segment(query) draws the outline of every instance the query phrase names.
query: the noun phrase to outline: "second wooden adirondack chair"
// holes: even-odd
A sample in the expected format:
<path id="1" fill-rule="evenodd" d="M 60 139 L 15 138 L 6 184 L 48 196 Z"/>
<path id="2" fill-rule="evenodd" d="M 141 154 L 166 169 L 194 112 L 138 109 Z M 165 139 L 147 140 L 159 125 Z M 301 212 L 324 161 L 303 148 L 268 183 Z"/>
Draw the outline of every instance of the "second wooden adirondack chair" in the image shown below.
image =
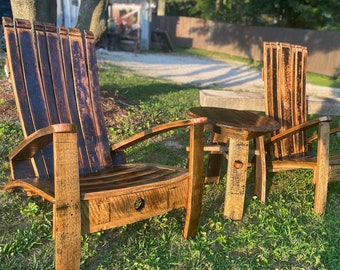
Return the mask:
<path id="1" fill-rule="evenodd" d="M 307 48 L 301 46 L 281 43 L 272 43 L 266 42 L 264 45 L 264 56 L 263 73 L 266 109 L 266 114 L 279 122 L 281 126 L 280 130 L 273 133 L 271 137 L 263 145 L 260 141 L 257 147 L 261 154 L 257 159 L 257 166 L 261 167 L 260 163 L 266 156 L 266 167 L 268 171 L 275 172 L 285 170 L 290 170 L 303 168 L 310 169 L 314 171 L 313 181 L 315 185 L 315 190 L 314 211 L 318 214 L 324 214 L 327 196 L 327 188 L 329 180 L 329 153 L 330 117 L 326 116 L 307 121 L 306 91 L 306 70 Z M 256 193 L 263 201 L 265 200 L 266 184 L 264 180 L 262 183 L 256 183 Z M 307 129 L 318 126 L 318 135 L 311 138 L 307 138 L 306 133 Z M 314 139 L 318 139 L 317 149 L 317 153 L 312 153 L 311 144 Z"/>
<path id="2" fill-rule="evenodd" d="M 30 195 L 38 195 L 53 204 L 53 234 L 55 242 L 55 269 L 79 269 L 80 261 L 81 233 L 89 233 L 116 227 L 146 219 L 179 208 L 186 208 L 184 231 L 184 238 L 194 237 L 197 232 L 201 210 L 203 186 L 203 126 L 207 119 L 202 118 L 178 121 L 161 125 L 137 134 L 128 139 L 109 147 L 100 100 L 100 93 L 95 54 L 95 46 L 92 33 L 75 29 L 67 29 L 46 24 L 36 23 L 32 26 L 30 22 L 18 19 L 14 22 L 9 18 L 4 18 L 3 23 L 5 34 L 9 67 L 19 115 L 25 139 L 9 156 L 11 173 L 10 181 L 1 189 L 6 190 L 21 188 Z M 174 129 L 189 127 L 190 144 L 188 169 L 151 164 L 126 164 L 123 150 L 152 136 Z"/>

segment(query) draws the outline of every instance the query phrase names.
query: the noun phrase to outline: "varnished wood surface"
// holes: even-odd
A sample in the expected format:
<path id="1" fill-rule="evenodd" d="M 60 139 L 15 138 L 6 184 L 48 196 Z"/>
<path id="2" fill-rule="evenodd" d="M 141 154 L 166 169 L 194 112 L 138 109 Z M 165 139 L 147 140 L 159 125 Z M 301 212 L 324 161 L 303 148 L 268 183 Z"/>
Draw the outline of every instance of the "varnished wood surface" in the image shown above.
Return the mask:
<path id="1" fill-rule="evenodd" d="M 322 122 L 330 122 L 332 117 L 328 116 L 321 116 L 323 117 L 313 119 L 311 120 L 295 126 L 291 128 L 281 132 L 270 138 L 265 142 L 265 144 L 269 144 L 274 143 L 277 141 L 284 139 L 298 132 L 305 131 L 313 127 L 317 126 Z M 310 143 L 314 140 L 316 140 L 319 136 L 320 135 L 316 135 L 311 138 L 306 139 L 306 143 Z"/>
<path id="2" fill-rule="evenodd" d="M 274 172 L 286 170 L 292 170 L 302 168 L 314 170 L 313 181 L 315 187 L 314 210 L 316 214 L 324 214 L 327 196 L 327 189 L 329 177 L 336 176 L 329 172 L 332 171 L 332 162 L 329 156 L 329 141 L 330 131 L 329 124 L 331 118 L 326 116 L 307 121 L 306 91 L 306 78 L 307 48 L 297 45 L 281 43 L 264 42 L 264 64 L 263 73 L 266 107 L 266 114 L 280 122 L 281 126 L 279 130 L 274 132 L 273 136 L 264 143 L 265 149 L 260 150 L 260 156 L 267 158 L 267 169 Z M 307 130 L 312 127 L 318 127 L 318 134 L 308 139 L 306 135 Z M 313 153 L 310 145 L 314 140 L 318 140 L 317 152 Z M 266 183 L 257 183 L 259 187 L 257 192 L 264 194 Z"/>
<path id="3" fill-rule="evenodd" d="M 307 121 L 306 77 L 307 53 L 307 48 L 302 46 L 283 43 L 264 43 L 264 65 L 263 69 L 264 91 L 266 110 L 266 114 L 280 123 L 280 129 L 273 134 L 275 135 L 285 131 L 293 127 L 301 124 Z M 295 155 L 296 153 L 307 152 L 305 141 L 306 137 L 304 130 L 300 131 L 282 140 L 278 143 L 272 144 L 269 155 L 272 155 L 272 159 L 279 158 L 283 156 Z"/>
<path id="4" fill-rule="evenodd" d="M 136 186 L 149 184 L 160 185 L 165 181 L 177 181 L 182 178 L 187 176 L 189 170 L 158 165 L 154 164 L 125 164 L 93 174 L 81 177 L 79 180 L 81 198 L 86 200 L 96 198 L 96 199 L 104 197 L 109 193 L 112 195 L 116 195 L 120 193 L 122 189 L 134 189 Z M 21 179 L 15 179 L 5 186 L 6 189 L 10 189 L 16 187 L 23 187 L 26 189 L 34 191 L 36 194 L 41 192 L 39 195 L 51 202 L 54 203 L 55 199 L 55 191 L 52 179 L 37 178 Z M 154 179 L 157 179 L 157 183 L 155 183 Z"/>
<path id="5" fill-rule="evenodd" d="M 67 124 L 55 124 L 39 130 L 33 133 L 26 138 L 10 153 L 9 160 L 21 160 L 31 158 L 42 148 L 53 141 L 52 137 L 54 133 L 76 133 L 76 129 L 74 125 L 65 123 Z"/>
<path id="6" fill-rule="evenodd" d="M 192 117 L 207 117 L 209 122 L 210 123 L 219 127 L 227 128 L 240 129 L 245 129 L 250 131 L 259 132 L 269 132 L 279 129 L 279 123 L 272 119 L 252 112 L 241 110 L 237 110 L 224 108 L 214 107 L 194 107 L 187 111 L 188 115 Z"/>
<path id="7" fill-rule="evenodd" d="M 212 107 L 193 107 L 188 110 L 187 114 L 192 117 L 206 117 L 211 125 L 214 133 L 219 134 L 223 138 L 231 138 L 238 139 L 246 141 L 257 137 L 262 135 L 273 131 L 279 129 L 279 124 L 274 120 L 270 118 L 248 111 L 244 111 L 224 108 Z"/>
<path id="8" fill-rule="evenodd" d="M 245 194 L 248 163 L 249 145 L 249 140 L 253 139 L 278 129 L 280 125 L 275 120 L 252 112 L 224 108 L 212 107 L 196 107 L 188 109 L 187 114 L 192 117 L 206 117 L 209 123 L 212 127 L 213 135 L 212 144 L 218 145 L 220 144 L 225 145 L 229 140 L 228 156 L 228 160 L 225 201 L 224 208 L 224 216 L 234 220 L 238 220 L 242 219 L 243 213 Z M 220 176 L 223 153 L 214 151 L 210 151 L 207 170 L 206 183 L 218 183 Z M 265 170 L 263 170 L 264 164 L 257 168 L 261 168 L 261 174 L 257 177 L 265 177 Z"/>
<path id="9" fill-rule="evenodd" d="M 224 207 L 224 216 L 231 219 L 236 220 L 241 220 L 243 216 L 244 205 L 246 186 L 249 145 L 249 141 L 247 141 L 231 138 L 230 140 L 228 162 L 227 174 L 226 187 L 225 202 Z"/>
<path id="10" fill-rule="evenodd" d="M 141 132 L 134 135 L 127 139 L 117 143 L 111 147 L 111 151 L 123 150 L 137 143 L 152 137 L 163 132 L 166 132 L 170 130 L 197 124 L 203 124 L 207 122 L 207 118 L 203 117 L 193 119 L 181 120 L 169 123 L 159 125 L 155 127 Z"/>
<path id="11" fill-rule="evenodd" d="M 142 220 L 180 208 L 186 208 L 183 235 L 186 239 L 197 235 L 201 209 L 203 190 L 203 129 L 207 118 L 198 118 L 167 123 L 149 129 L 123 141 L 110 148 L 106 131 L 101 104 L 94 38 L 91 32 L 65 28 L 36 22 L 33 27 L 29 21 L 17 19 L 13 22 L 10 18 L 3 18 L 9 67 L 18 111 L 25 139 L 10 155 L 11 179 L 2 189 L 22 188 L 29 196 L 40 196 L 53 204 L 53 234 L 55 242 L 55 269 L 80 269 L 80 247 L 81 233 L 88 233 L 117 227 Z M 177 128 L 189 129 L 188 169 L 152 164 L 127 164 L 123 150 L 155 135 Z"/>

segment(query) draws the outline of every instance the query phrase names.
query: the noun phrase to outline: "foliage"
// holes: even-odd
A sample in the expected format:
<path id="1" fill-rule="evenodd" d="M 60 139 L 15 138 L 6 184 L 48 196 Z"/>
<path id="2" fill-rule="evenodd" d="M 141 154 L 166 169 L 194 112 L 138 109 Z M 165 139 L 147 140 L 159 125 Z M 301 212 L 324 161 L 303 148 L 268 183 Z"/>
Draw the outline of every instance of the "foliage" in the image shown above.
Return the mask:
<path id="1" fill-rule="evenodd" d="M 190 0 L 166 0 L 166 15 L 173 16 L 193 16 L 193 14 L 192 10 L 195 6 L 196 5 L 196 1 Z"/>
<path id="2" fill-rule="evenodd" d="M 325 30 L 336 30 L 340 29 L 340 16 L 338 11 L 340 7 L 340 2 L 336 0 L 331 0 L 327 1 L 319 0 L 308 1 L 304 0 L 292 0 L 288 1 L 276 0 L 265 1 L 259 0 L 245 0 L 241 1 L 235 0 L 199 0 L 195 1 L 185 0 L 167 0 L 167 12 L 171 15 L 176 15 L 197 17 L 216 21 L 246 25 L 260 25 L 286 27 Z"/>
<path id="3" fill-rule="evenodd" d="M 0 143 L 1 141 L 0 148 L 0 184 L 1 186 L 1 181 L 8 177 L 8 171 L 9 167 L 8 156 L 11 150 L 21 141 L 23 137 L 21 132 L 20 125 L 12 120 L 4 120 L 0 121 Z"/>
<path id="4" fill-rule="evenodd" d="M 5 58 L 1 56 L 1 47 L 0 50 L 0 66 L 3 67 L 5 66 Z M 4 79 L 5 78 L 5 74 L 4 70 L 1 70 L 0 75 L 0 80 Z"/>

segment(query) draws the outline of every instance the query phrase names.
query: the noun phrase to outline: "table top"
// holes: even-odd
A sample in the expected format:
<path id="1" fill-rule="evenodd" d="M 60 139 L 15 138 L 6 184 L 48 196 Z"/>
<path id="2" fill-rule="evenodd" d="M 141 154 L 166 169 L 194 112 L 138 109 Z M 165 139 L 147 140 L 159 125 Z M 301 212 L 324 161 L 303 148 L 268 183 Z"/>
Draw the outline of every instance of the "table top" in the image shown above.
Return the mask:
<path id="1" fill-rule="evenodd" d="M 252 112 L 244 110 L 239 110 L 223 108 L 213 107 L 193 107 L 188 110 L 187 113 L 190 117 L 207 117 L 209 123 L 221 128 L 236 130 L 245 130 L 249 132 L 253 132 L 258 134 L 267 133 L 278 130 L 280 126 L 278 122 L 268 117 Z"/>

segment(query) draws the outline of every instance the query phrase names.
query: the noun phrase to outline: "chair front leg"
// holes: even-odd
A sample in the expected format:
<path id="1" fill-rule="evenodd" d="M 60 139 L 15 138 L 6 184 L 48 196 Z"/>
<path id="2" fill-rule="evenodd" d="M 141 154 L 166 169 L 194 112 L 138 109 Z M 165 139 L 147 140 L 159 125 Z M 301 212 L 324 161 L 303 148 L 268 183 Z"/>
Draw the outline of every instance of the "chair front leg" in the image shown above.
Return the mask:
<path id="1" fill-rule="evenodd" d="M 198 231 L 198 227 L 201 214 L 202 201 L 204 180 L 203 157 L 204 159 L 203 146 L 203 124 L 197 124 L 190 126 L 190 128 L 189 170 L 188 192 L 187 197 L 186 216 L 183 235 L 184 239 L 195 237 Z"/>
<path id="2" fill-rule="evenodd" d="M 327 193 L 329 178 L 329 141 L 330 127 L 329 122 L 321 122 L 319 125 L 319 133 L 318 131 L 319 136 L 317 154 L 317 168 L 314 172 L 314 177 L 316 186 L 315 189 L 314 210 L 316 214 L 323 214 L 325 210 L 326 203 L 327 197 Z"/>
<path id="3" fill-rule="evenodd" d="M 81 240 L 81 227 L 80 196 L 79 177 L 78 160 L 77 137 L 76 133 L 54 133 L 53 144 L 54 151 L 55 197 L 55 202 L 53 208 L 53 232 L 55 243 L 55 269 L 80 269 Z"/>
<path id="4" fill-rule="evenodd" d="M 265 203 L 266 197 L 266 161 L 265 156 L 264 137 L 262 136 L 255 138 L 255 190 L 255 194 L 258 198 L 260 200 Z"/>

